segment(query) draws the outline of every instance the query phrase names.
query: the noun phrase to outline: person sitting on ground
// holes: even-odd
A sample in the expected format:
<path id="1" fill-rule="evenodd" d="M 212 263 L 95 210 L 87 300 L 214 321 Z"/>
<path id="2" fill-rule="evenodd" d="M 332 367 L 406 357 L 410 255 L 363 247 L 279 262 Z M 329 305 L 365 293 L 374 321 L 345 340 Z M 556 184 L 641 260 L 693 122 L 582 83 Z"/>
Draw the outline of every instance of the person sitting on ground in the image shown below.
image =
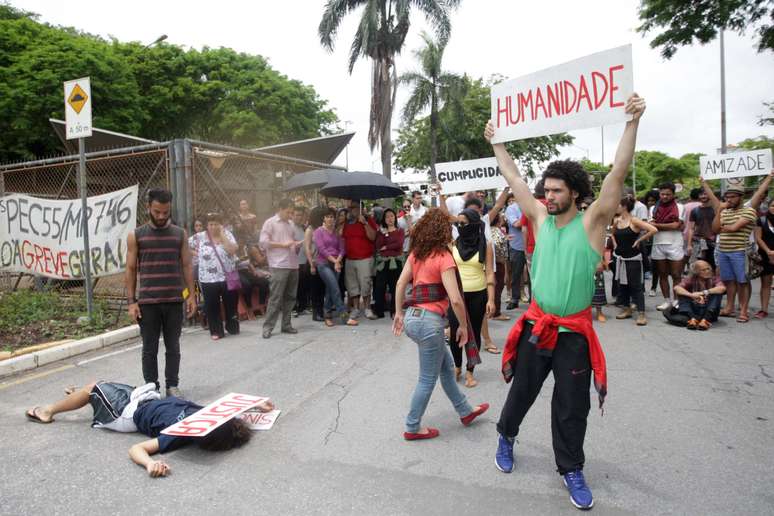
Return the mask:
<path id="1" fill-rule="evenodd" d="M 271 274 L 268 267 L 268 262 L 266 256 L 256 242 L 248 246 L 248 256 L 239 262 L 237 266 L 239 273 L 242 286 L 242 295 L 248 310 L 253 311 L 256 307 L 252 306 L 253 289 L 257 288 L 259 293 L 259 305 L 267 305 L 270 289 L 270 282 Z"/>
<path id="2" fill-rule="evenodd" d="M 135 388 L 124 384 L 100 381 L 90 383 L 79 389 L 74 387 L 66 388 L 67 397 L 49 405 L 37 406 L 25 412 L 29 421 L 46 424 L 52 423 L 56 414 L 77 410 L 91 403 L 94 412 L 92 426 L 126 433 L 137 432 L 147 435 L 150 439 L 133 445 L 129 450 L 130 460 L 145 468 L 151 478 L 167 476 L 172 469 L 165 461 L 152 459 L 152 455 L 171 451 L 195 442 L 200 448 L 211 451 L 224 451 L 244 445 L 252 436 L 249 426 L 238 418 L 231 419 L 203 437 L 180 437 L 161 434 L 162 430 L 178 422 L 181 414 L 186 418 L 203 407 L 191 401 L 172 396 L 160 399 L 153 383 Z M 270 400 L 266 400 L 257 405 L 258 410 L 265 412 L 273 410 L 274 406 Z"/>
<path id="3" fill-rule="evenodd" d="M 691 267 L 691 274 L 674 287 L 674 291 L 678 298 L 678 308 L 664 311 L 664 315 L 670 323 L 680 326 L 684 326 L 691 330 L 708 330 L 717 319 L 719 314 L 722 296 L 726 292 L 726 288 L 720 278 L 716 276 L 710 264 L 702 260 L 697 260 Z"/>

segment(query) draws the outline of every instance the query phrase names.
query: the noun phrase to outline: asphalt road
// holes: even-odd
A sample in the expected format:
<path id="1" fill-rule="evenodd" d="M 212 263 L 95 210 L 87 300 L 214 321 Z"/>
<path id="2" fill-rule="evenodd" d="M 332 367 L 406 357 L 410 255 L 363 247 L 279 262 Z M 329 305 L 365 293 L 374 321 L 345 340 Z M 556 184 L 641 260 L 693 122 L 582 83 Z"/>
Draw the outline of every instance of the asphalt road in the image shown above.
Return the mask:
<path id="1" fill-rule="evenodd" d="M 484 363 L 477 369 L 480 386 L 464 390 L 473 404 L 488 400 L 493 407 L 471 427 L 464 429 L 438 386 L 422 423 L 440 428 L 441 436 L 429 442 L 403 442 L 403 421 L 417 376 L 417 348 L 408 338 L 391 336 L 389 321 L 365 322 L 356 328 L 325 328 L 306 317 L 294 320 L 301 333 L 260 339 L 260 321 L 243 324 L 243 334 L 213 343 L 202 330 L 184 334 L 180 385 L 186 397 L 204 403 L 231 391 L 271 396 L 283 412 L 272 431 L 257 433 L 246 448 L 215 454 L 188 447 L 166 456 L 173 472 L 167 479 L 152 479 L 128 459 L 127 449 L 144 436 L 90 429 L 91 409 L 60 415 L 52 426 L 26 422 L 24 409 L 60 398 L 63 386 L 103 379 L 141 384 L 140 351 L 136 344 L 64 361 L 32 374 L 0 380 L 0 514 L 205 514 L 238 512 L 270 514 L 575 514 L 559 476 L 555 473 L 550 434 L 549 405 L 553 381 L 549 378 L 521 428 L 515 472 L 507 476 L 494 469 L 495 424 L 507 391 L 499 373 L 499 358 L 483 352 Z M 774 514 L 771 472 L 774 446 L 774 318 L 742 325 L 727 319 L 705 334 L 668 326 L 656 311 L 649 309 L 650 325 L 640 329 L 630 320 L 596 324 L 609 364 L 609 393 L 604 417 L 592 407 L 586 441 L 586 477 L 594 493 L 596 514 Z M 491 332 L 500 344 L 513 322 L 491 322 Z"/>

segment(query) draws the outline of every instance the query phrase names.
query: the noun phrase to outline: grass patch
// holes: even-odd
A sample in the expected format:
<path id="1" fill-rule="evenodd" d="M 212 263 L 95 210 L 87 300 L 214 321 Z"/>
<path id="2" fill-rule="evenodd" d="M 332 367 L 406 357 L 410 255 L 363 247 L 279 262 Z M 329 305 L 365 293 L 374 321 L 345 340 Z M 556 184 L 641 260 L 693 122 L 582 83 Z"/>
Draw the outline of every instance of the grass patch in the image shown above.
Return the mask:
<path id="1" fill-rule="evenodd" d="M 94 319 L 89 323 L 78 323 L 78 317 L 87 316 L 86 297 L 64 296 L 57 292 L 40 292 L 25 290 L 9 293 L 0 294 L 0 348 L 6 351 L 12 351 L 17 348 L 50 341 L 68 339 L 78 339 L 101 333 L 110 329 L 126 326 L 129 322 L 127 314 L 122 314 L 116 324 L 116 313 L 110 311 L 106 302 L 102 300 L 94 300 Z"/>

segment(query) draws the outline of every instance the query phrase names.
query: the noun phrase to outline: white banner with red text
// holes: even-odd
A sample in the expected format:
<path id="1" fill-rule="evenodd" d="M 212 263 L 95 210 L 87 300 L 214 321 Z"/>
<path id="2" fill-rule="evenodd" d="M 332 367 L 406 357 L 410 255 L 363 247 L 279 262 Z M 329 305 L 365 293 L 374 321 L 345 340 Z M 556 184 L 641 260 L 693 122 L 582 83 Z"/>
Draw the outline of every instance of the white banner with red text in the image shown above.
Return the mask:
<path id="1" fill-rule="evenodd" d="M 204 407 L 195 413 L 164 429 L 161 433 L 167 435 L 185 437 L 203 437 L 231 419 L 252 408 L 269 398 L 237 393 L 230 393 Z"/>
<path id="2" fill-rule="evenodd" d="M 85 274 L 81 199 L 54 200 L 19 194 L 10 194 L 0 198 L 0 271 L 25 273 L 59 279 L 82 279 Z M 119 273 L 125 270 L 127 237 L 136 227 L 138 189 L 137 185 L 124 189 L 87 198 L 87 215 L 92 273 L 93 278 Z"/>
<path id="3" fill-rule="evenodd" d="M 494 85 L 491 89 L 491 116 L 495 131 L 492 143 L 498 143 L 623 122 L 631 118 L 625 112 L 625 102 L 633 92 L 632 51 L 631 44 L 615 48 L 600 52 L 553 67 Z"/>

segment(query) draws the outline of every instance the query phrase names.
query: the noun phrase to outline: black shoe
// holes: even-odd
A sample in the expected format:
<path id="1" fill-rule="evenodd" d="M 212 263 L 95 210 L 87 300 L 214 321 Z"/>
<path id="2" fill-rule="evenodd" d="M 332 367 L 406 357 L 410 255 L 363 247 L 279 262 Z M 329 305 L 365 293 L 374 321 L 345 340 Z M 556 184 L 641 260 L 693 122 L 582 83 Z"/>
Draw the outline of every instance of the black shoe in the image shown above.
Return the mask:
<path id="1" fill-rule="evenodd" d="M 272 330 L 266 329 L 264 329 L 262 333 L 262 337 L 265 339 L 269 339 L 271 336 Z"/>
<path id="2" fill-rule="evenodd" d="M 176 386 L 170 386 L 166 388 L 166 397 L 174 397 L 181 398 L 182 396 L 180 389 Z"/>
<path id="3" fill-rule="evenodd" d="M 324 318 L 319 316 L 318 314 L 314 313 L 312 316 L 313 321 L 317 322 L 321 322 L 324 321 Z"/>
<path id="4" fill-rule="evenodd" d="M 286 328 L 282 328 L 281 331 L 283 333 L 293 334 L 297 334 L 298 332 L 298 330 L 292 327 L 288 327 Z"/>
<path id="5" fill-rule="evenodd" d="M 518 303 L 512 302 L 512 301 L 508 303 L 506 307 L 506 310 L 512 310 L 518 308 Z"/>

